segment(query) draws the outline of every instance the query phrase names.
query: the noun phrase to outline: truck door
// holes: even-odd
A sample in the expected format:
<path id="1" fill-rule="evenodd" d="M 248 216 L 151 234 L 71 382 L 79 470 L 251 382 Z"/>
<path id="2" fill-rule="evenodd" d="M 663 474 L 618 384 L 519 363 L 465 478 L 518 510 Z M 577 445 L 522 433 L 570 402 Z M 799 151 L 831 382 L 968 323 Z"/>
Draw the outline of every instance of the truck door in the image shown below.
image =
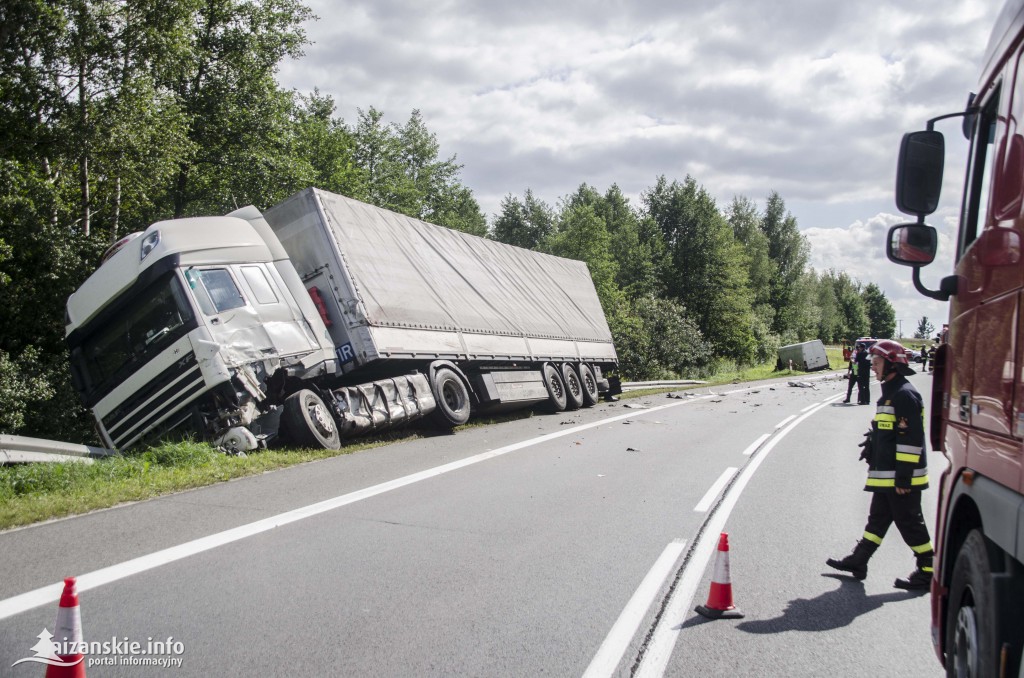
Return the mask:
<path id="1" fill-rule="evenodd" d="M 1002 478 L 1019 476 L 1020 446 L 1016 422 L 1020 351 L 1017 339 L 1021 298 L 1022 270 L 1020 264 L 1022 189 L 1022 171 L 1024 167 L 1024 138 L 1016 116 L 1023 110 L 1024 89 L 1016 84 L 1021 54 L 1007 64 L 1003 81 L 997 81 L 983 100 L 975 129 L 962 211 L 957 272 L 960 277 L 960 290 L 953 303 L 951 334 L 959 335 L 951 375 L 950 420 L 971 426 L 967 441 L 967 464 L 985 474 Z"/>

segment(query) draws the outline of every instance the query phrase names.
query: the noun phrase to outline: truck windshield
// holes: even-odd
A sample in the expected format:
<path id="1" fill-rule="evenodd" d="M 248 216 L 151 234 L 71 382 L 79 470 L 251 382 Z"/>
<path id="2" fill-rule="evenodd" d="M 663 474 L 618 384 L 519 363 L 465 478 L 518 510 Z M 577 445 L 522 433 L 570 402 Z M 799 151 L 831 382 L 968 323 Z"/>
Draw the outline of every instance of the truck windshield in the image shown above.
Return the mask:
<path id="1" fill-rule="evenodd" d="M 133 298 L 119 304 L 120 309 L 111 316 L 98 319 L 99 328 L 88 336 L 82 343 L 79 351 L 73 351 L 73 359 L 85 381 L 85 390 L 94 397 L 107 391 L 164 349 L 168 345 L 195 327 L 194 316 L 179 279 L 172 273 L 157 280 Z"/>

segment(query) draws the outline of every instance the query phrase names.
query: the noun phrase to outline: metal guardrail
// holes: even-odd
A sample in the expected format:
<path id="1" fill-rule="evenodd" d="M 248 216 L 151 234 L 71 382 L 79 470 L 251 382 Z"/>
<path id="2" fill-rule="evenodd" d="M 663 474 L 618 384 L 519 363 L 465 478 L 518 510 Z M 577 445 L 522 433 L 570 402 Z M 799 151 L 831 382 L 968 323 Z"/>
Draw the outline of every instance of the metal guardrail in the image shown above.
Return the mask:
<path id="1" fill-rule="evenodd" d="M 45 462 L 71 462 L 92 463 L 93 459 L 117 455 L 115 450 L 71 443 L 6 434 L 0 434 L 0 465 L 16 463 Z"/>

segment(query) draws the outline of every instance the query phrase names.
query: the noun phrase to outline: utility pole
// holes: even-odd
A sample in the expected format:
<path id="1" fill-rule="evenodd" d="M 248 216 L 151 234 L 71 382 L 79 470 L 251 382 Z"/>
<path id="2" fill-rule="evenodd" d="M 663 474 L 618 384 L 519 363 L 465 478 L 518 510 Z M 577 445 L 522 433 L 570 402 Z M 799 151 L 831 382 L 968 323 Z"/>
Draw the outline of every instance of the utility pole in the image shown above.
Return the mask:
<path id="1" fill-rule="evenodd" d="M 902 319 L 898 319 L 897 321 L 899 325 L 899 329 L 898 336 L 901 340 L 903 338 L 902 327 Z"/>

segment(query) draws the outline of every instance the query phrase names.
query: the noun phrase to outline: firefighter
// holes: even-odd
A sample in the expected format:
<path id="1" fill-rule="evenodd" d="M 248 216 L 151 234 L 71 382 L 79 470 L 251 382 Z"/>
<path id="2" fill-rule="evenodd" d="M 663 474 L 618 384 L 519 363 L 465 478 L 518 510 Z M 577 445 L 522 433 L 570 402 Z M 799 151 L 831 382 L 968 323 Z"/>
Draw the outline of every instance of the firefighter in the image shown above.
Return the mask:
<path id="1" fill-rule="evenodd" d="M 857 361 L 858 405 L 870 405 L 870 387 L 871 365 L 871 355 L 864 342 L 857 343 Z"/>
<path id="2" fill-rule="evenodd" d="M 857 373 L 858 369 L 856 359 L 857 355 L 856 351 L 851 351 L 845 348 L 844 349 L 844 354 L 845 358 L 848 362 L 848 374 L 847 372 L 848 385 L 846 397 L 843 403 L 848 404 L 850 403 L 851 396 L 854 385 L 857 381 Z"/>
<path id="3" fill-rule="evenodd" d="M 914 590 L 928 588 L 932 577 L 934 552 L 921 508 L 922 491 L 928 487 L 922 396 L 905 377 L 915 373 L 908 363 L 904 348 L 897 342 L 883 339 L 870 348 L 872 370 L 881 383 L 882 392 L 871 429 L 865 436 L 861 458 L 868 462 L 869 467 L 865 490 L 873 493 L 867 522 L 863 536 L 851 554 L 841 559 L 827 559 L 827 566 L 852 574 L 858 581 L 866 578 L 868 561 L 882 541 L 889 527 L 894 523 L 906 543 L 915 552 L 916 568 L 908 578 L 894 581 L 895 588 Z"/>

